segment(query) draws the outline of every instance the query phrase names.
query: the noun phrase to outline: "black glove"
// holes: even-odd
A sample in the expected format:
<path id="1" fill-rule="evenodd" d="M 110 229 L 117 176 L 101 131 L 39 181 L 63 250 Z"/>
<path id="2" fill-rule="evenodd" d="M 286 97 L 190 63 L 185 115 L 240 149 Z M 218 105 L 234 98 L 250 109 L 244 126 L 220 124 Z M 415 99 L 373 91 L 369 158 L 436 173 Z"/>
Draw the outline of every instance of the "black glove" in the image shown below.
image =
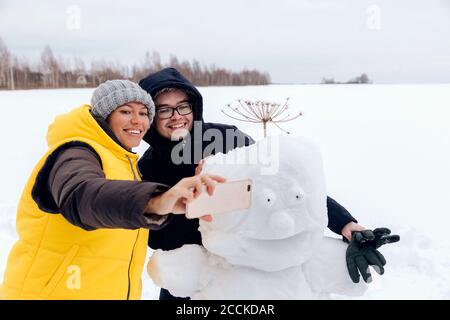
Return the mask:
<path id="1" fill-rule="evenodd" d="M 390 235 L 391 231 L 387 228 L 378 228 L 373 230 L 356 231 L 352 232 L 352 237 L 346 252 L 346 259 L 348 271 L 351 278 L 354 283 L 358 283 L 360 278 L 359 272 L 366 283 L 370 283 L 372 280 L 369 269 L 369 265 L 373 267 L 378 274 L 384 274 L 384 269 L 383 267 L 386 263 L 384 256 L 376 249 L 385 244 L 397 242 L 401 239 L 398 235 Z"/>

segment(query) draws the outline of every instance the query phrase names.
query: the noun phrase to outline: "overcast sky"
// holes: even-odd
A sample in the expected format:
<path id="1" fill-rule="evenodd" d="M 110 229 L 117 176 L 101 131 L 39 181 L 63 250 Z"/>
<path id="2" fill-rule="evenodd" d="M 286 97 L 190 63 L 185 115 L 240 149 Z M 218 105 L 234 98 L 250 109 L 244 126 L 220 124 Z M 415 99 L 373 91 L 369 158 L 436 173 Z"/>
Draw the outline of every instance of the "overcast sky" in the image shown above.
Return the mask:
<path id="1" fill-rule="evenodd" d="M 37 60 L 45 45 L 49 45 L 57 56 L 67 57 L 78 56 L 87 61 L 103 58 L 128 64 L 142 61 L 146 51 L 158 51 L 165 62 L 171 53 L 181 59 L 196 59 L 206 65 L 213 64 L 238 71 L 244 68 L 256 69 L 269 72 L 274 83 L 318 83 L 324 77 L 345 81 L 364 72 L 376 83 L 415 83 L 450 82 L 450 0 L 226 0 L 172 0 L 168 1 L 122 0 L 38 0 L 0 0 L 0 36 L 12 52 L 19 56 Z"/>

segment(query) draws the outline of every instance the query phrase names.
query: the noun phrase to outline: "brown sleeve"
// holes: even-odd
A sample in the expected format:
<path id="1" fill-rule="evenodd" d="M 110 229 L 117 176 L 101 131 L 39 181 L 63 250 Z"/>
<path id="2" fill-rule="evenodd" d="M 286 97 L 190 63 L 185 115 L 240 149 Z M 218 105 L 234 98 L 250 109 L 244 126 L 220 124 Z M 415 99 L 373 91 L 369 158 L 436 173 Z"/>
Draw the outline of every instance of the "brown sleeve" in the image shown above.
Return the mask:
<path id="1" fill-rule="evenodd" d="M 98 156 L 91 149 L 81 146 L 77 146 L 61 151 L 50 171 L 48 181 L 48 186 L 60 213 L 70 222 L 86 230 L 93 230 L 99 228 L 116 228 L 135 229 L 140 228 L 161 229 L 168 221 L 168 217 L 144 212 L 150 198 L 167 190 L 166 186 L 157 183 L 136 181 L 106 179 Z"/>

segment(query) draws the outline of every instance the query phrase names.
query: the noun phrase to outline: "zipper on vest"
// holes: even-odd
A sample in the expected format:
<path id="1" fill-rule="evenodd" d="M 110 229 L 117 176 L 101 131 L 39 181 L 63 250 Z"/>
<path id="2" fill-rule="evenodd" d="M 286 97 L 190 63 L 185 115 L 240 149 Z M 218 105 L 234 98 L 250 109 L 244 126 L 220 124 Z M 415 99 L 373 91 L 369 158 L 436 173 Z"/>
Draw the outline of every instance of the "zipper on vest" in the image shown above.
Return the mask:
<path id="1" fill-rule="evenodd" d="M 130 273 L 133 261 L 134 254 L 139 237 L 140 230 L 138 228 L 138 230 L 135 242 L 133 246 L 133 247 L 129 264 L 128 269 L 128 275 L 127 273 L 128 279 L 128 283 L 127 300 L 131 299 L 130 298 L 131 288 L 131 280 Z M 134 169 L 133 163 L 131 159 L 127 154 L 126 156 L 129 162 L 133 175 L 135 181 L 138 180 L 136 173 Z"/>
<path id="2" fill-rule="evenodd" d="M 134 167 L 131 159 L 127 154 L 126 156 L 129 162 L 133 175 L 135 181 L 138 180 L 136 173 L 134 169 Z"/>
<path id="3" fill-rule="evenodd" d="M 136 247 L 137 242 L 138 242 L 140 231 L 140 229 L 138 229 L 138 230 L 135 242 L 133 246 L 132 252 L 128 269 L 128 283 L 127 300 L 131 299 L 130 298 L 131 288 L 131 280 L 130 273 L 133 260 L 134 254 Z"/>

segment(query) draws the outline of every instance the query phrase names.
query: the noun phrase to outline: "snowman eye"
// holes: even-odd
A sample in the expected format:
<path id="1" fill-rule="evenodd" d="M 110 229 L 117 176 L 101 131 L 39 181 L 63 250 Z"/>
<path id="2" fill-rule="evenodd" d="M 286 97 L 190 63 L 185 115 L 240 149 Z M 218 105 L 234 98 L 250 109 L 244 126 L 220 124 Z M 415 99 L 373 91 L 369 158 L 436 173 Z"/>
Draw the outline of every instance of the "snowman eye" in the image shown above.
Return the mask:
<path id="1" fill-rule="evenodd" d="M 261 193 L 261 197 L 260 198 L 263 203 L 264 206 L 268 208 L 273 206 L 275 204 L 276 200 L 276 195 L 272 190 L 268 189 L 264 189 Z"/>
<path id="2" fill-rule="evenodd" d="M 299 201 L 302 201 L 304 198 L 304 194 L 302 193 L 298 193 L 295 195 L 295 199 Z"/>
<path id="3" fill-rule="evenodd" d="M 304 190 L 300 187 L 296 186 L 297 187 L 293 187 L 291 191 L 291 200 L 292 198 L 295 202 L 296 203 L 302 202 L 305 198 L 305 194 Z"/>

